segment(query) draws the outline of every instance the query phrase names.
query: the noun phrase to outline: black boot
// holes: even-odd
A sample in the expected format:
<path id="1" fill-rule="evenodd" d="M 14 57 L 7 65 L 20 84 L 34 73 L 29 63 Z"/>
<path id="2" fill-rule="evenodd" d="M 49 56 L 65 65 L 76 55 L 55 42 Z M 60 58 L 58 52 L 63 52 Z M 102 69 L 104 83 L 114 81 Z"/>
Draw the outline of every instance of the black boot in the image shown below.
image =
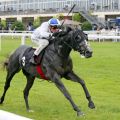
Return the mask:
<path id="1" fill-rule="evenodd" d="M 35 58 L 37 57 L 34 53 L 29 62 L 35 65 L 37 65 L 36 61 L 35 63 Z"/>

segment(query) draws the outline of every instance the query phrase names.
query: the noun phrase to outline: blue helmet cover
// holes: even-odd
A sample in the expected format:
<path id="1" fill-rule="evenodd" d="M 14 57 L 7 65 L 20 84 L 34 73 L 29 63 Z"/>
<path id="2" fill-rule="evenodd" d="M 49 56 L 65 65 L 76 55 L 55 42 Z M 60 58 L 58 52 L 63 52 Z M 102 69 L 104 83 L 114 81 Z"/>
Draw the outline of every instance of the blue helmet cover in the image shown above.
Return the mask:
<path id="1" fill-rule="evenodd" d="M 60 25 L 60 21 L 59 20 L 55 18 L 52 18 L 48 21 L 49 25 L 54 26 L 59 26 Z"/>

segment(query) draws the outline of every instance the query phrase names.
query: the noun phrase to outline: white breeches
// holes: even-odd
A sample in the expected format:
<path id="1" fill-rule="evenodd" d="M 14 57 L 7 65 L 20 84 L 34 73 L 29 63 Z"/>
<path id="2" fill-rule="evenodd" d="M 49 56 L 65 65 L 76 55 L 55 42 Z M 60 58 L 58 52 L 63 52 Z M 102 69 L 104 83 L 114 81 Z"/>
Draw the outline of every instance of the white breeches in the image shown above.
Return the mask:
<path id="1" fill-rule="evenodd" d="M 32 39 L 32 43 L 33 41 L 37 46 L 38 44 L 38 48 L 35 50 L 34 54 L 38 56 L 41 51 L 49 44 L 49 41 L 46 39 Z"/>

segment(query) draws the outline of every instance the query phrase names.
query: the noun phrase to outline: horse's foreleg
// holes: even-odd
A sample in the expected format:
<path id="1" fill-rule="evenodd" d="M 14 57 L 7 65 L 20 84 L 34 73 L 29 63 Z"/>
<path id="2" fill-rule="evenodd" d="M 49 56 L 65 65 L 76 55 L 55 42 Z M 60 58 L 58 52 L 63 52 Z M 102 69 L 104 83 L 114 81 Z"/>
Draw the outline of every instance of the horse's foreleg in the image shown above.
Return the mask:
<path id="1" fill-rule="evenodd" d="M 71 80 L 75 82 L 77 82 L 81 84 L 85 93 L 86 97 L 87 98 L 89 103 L 88 104 L 89 108 L 93 109 L 94 107 L 95 109 L 95 106 L 92 100 L 91 101 L 91 97 L 87 88 L 85 84 L 84 80 L 83 80 L 79 77 L 73 72 L 69 73 L 68 73 L 66 77 L 65 75 L 65 78 Z"/>
<path id="2" fill-rule="evenodd" d="M 61 81 L 59 75 L 58 74 L 54 74 L 54 75 L 53 79 L 55 84 L 57 87 L 64 95 L 69 101 L 71 104 L 74 110 L 77 111 L 77 115 L 80 116 L 78 115 L 83 115 L 83 114 L 73 101 L 69 93 Z"/>
<path id="3" fill-rule="evenodd" d="M 34 82 L 35 77 L 33 77 L 29 75 L 26 74 L 27 82 L 26 86 L 23 92 L 24 93 L 24 97 L 27 111 L 30 112 L 30 110 L 28 100 L 29 91 L 31 88 Z"/>

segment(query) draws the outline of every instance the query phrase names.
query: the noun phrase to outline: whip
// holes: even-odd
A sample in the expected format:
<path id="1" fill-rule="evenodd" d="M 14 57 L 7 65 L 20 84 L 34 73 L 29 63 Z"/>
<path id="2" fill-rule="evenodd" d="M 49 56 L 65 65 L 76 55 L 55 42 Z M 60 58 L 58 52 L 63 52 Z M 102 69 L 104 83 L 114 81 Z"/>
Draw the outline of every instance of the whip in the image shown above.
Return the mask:
<path id="1" fill-rule="evenodd" d="M 68 13 L 66 17 L 68 17 L 68 16 L 72 11 L 76 5 L 75 3 Z M 61 25 L 61 27 L 62 27 L 65 21 L 65 18 Z"/>

